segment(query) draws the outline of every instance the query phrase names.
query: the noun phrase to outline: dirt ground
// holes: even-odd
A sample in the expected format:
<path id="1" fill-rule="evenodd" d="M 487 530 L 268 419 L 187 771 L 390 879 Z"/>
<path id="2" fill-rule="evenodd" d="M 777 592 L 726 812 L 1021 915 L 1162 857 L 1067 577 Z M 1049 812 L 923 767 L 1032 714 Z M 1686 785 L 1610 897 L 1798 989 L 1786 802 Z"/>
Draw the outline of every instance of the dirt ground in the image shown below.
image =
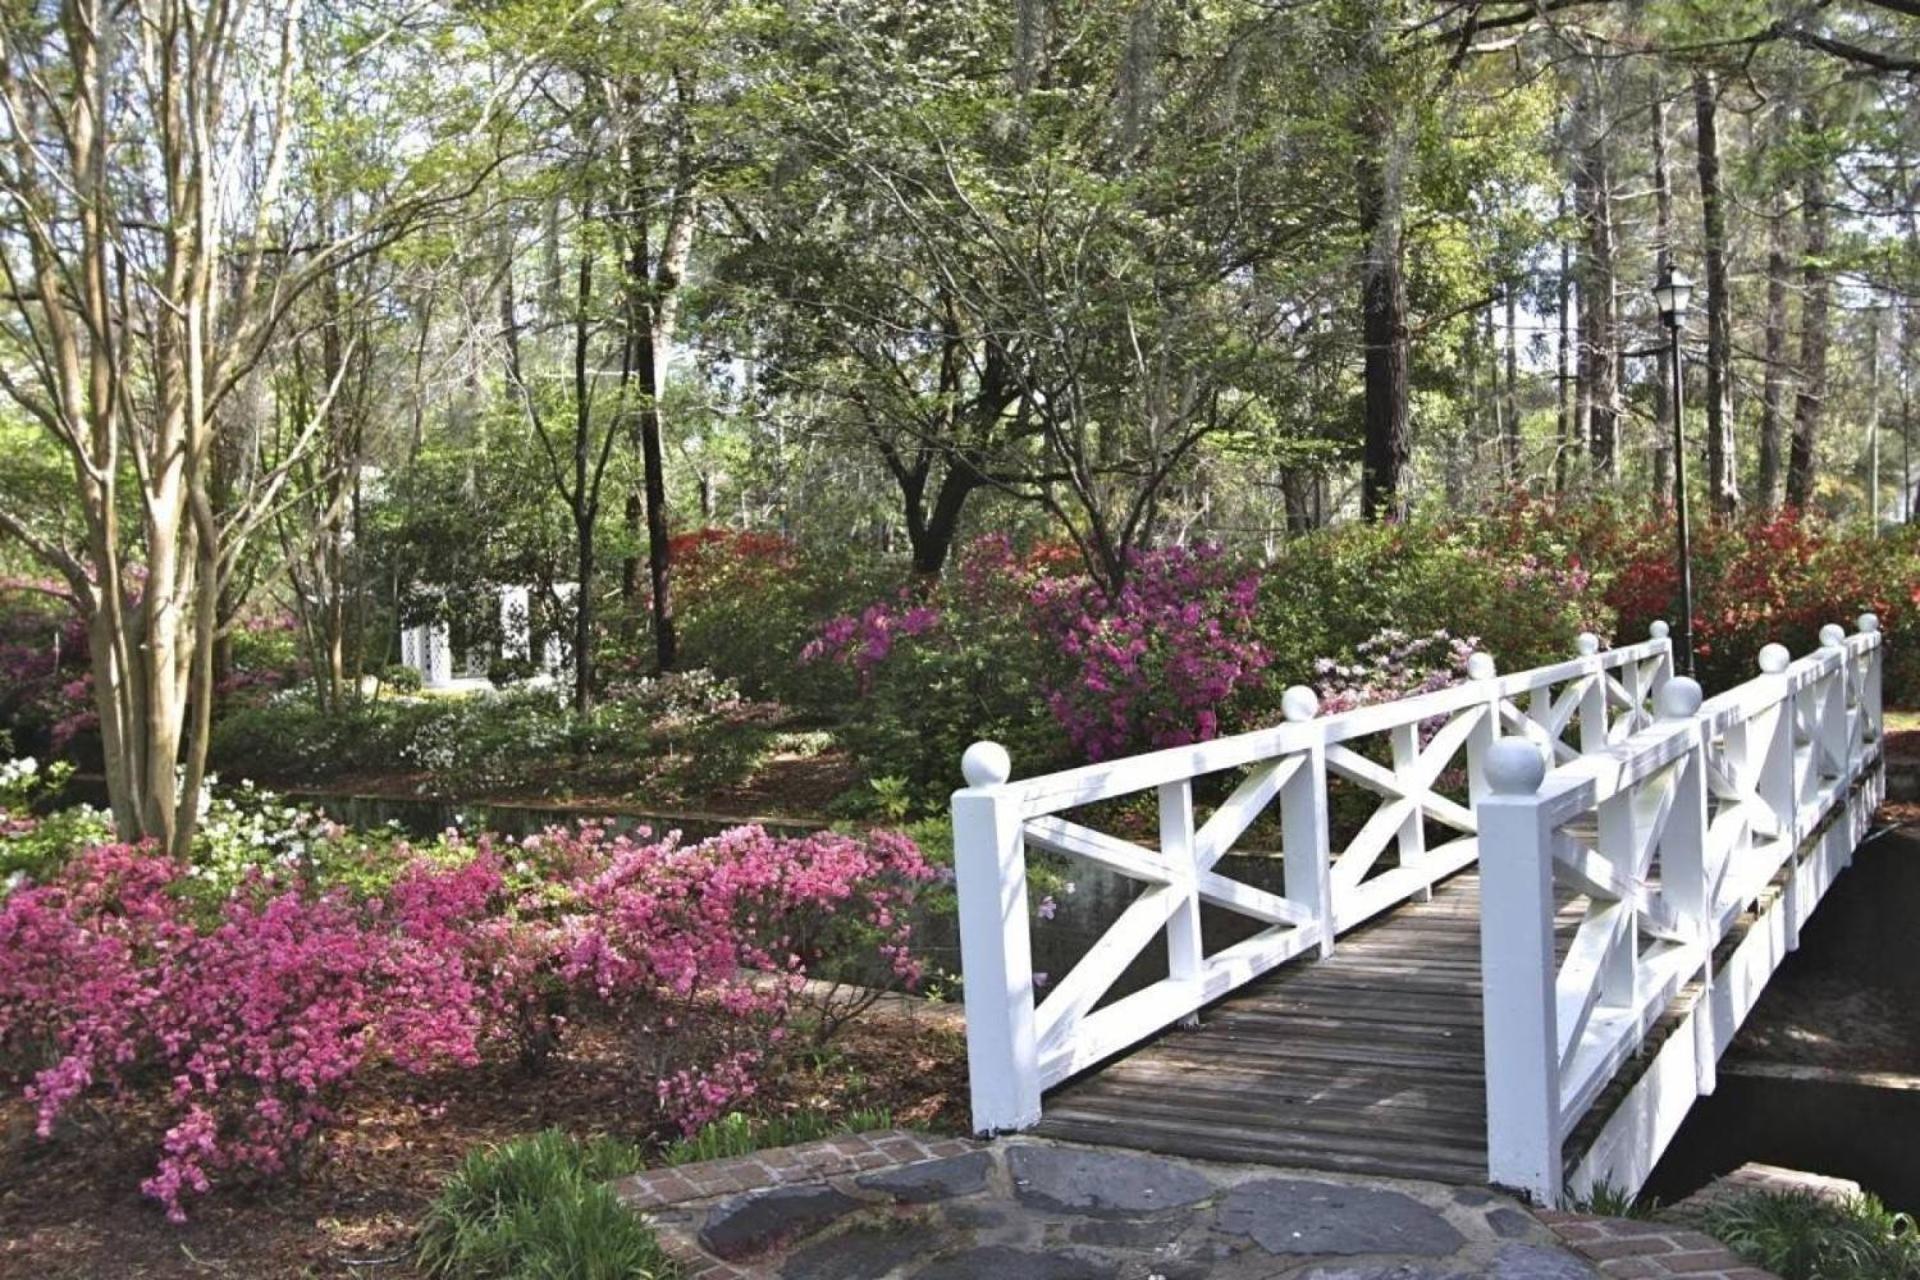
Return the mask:
<path id="1" fill-rule="evenodd" d="M 137 1188 L 156 1158 L 157 1117 L 125 1107 L 95 1108 L 45 1142 L 34 1137 L 32 1111 L 13 1087 L 0 1105 L 0 1276 L 8 1280 L 184 1280 L 354 1276 L 376 1280 L 412 1280 L 408 1245 L 414 1225 L 446 1176 L 476 1147 L 556 1126 L 581 1136 L 606 1132 L 637 1141 L 657 1138 L 622 1125 L 641 1112 L 630 1100 L 651 1088 L 614 1025 L 584 1025 L 541 1077 L 529 1078 L 508 1064 L 423 1081 L 397 1075 L 379 1080 L 358 1109 L 356 1124 L 327 1136 L 297 1177 L 219 1192 L 192 1205 L 190 1222 L 176 1227 Z M 923 1023 L 892 1020 L 849 1027 L 814 1063 L 771 1083 L 755 1110 L 840 1114 L 863 1108 L 889 1107 L 897 1123 L 949 1132 L 964 1127 L 965 1054 L 958 1034 Z"/>

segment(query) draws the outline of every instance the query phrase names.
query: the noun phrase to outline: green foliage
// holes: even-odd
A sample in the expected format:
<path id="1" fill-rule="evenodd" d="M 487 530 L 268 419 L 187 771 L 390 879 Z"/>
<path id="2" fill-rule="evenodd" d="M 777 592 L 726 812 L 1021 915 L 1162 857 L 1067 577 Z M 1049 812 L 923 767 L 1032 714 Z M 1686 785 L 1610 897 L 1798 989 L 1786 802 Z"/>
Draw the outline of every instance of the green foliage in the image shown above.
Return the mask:
<path id="1" fill-rule="evenodd" d="M 1808 1192 L 1755 1192 L 1714 1207 L 1706 1217 L 1706 1229 L 1746 1260 L 1787 1280 L 1913 1280 L 1920 1275 L 1920 1229 L 1911 1215 L 1889 1211 L 1876 1197 L 1865 1195 L 1836 1203 Z"/>
<path id="2" fill-rule="evenodd" d="M 892 1114 L 885 1109 L 859 1110 L 837 1118 L 814 1113 L 759 1119 L 734 1111 L 711 1123 L 691 1137 L 674 1142 L 663 1152 L 662 1163 L 673 1166 L 738 1156 L 843 1134 L 870 1132 L 894 1128 Z"/>
<path id="3" fill-rule="evenodd" d="M 637 1149 L 602 1138 L 584 1144 L 555 1129 L 471 1154 L 433 1203 L 419 1234 L 417 1264 L 427 1275 L 464 1280 L 670 1280 L 682 1273 L 660 1248 L 652 1231 L 621 1201 L 607 1182 L 643 1166 Z"/>
<path id="4" fill-rule="evenodd" d="M 1574 1198 L 1569 1206 L 1573 1211 L 1600 1217 L 1631 1219 L 1650 1219 L 1658 1209 L 1657 1202 L 1634 1196 L 1609 1182 L 1604 1181 L 1592 1187 L 1586 1196 Z"/>
<path id="5" fill-rule="evenodd" d="M 0 761 L 0 895 L 19 879 L 42 880 L 63 863 L 73 850 L 111 837 L 110 815 L 87 806 L 52 808 L 73 776 L 73 765 L 58 761 L 42 768 L 35 759 L 30 757 Z"/>
<path id="6" fill-rule="evenodd" d="M 1593 577 L 1566 546 L 1555 544 L 1549 521 L 1539 521 L 1531 544 L 1506 525 L 1484 520 L 1426 521 L 1405 524 L 1341 526 L 1288 542 L 1264 575 L 1260 599 L 1260 640 L 1274 656 L 1268 675 L 1275 691 L 1293 683 L 1315 684 L 1315 662 L 1322 658 L 1349 660 L 1358 646 L 1387 628 L 1418 636 L 1444 630 L 1457 637 L 1473 638 L 1509 672 L 1568 658 L 1581 631 L 1611 634 L 1613 615 Z"/>

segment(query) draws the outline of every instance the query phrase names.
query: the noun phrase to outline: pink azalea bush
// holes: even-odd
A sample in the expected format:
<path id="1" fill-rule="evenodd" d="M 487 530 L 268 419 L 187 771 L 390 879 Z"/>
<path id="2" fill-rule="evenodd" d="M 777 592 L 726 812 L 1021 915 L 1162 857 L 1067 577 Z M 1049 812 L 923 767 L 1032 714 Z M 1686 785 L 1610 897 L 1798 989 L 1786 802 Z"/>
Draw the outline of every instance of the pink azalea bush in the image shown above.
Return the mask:
<path id="1" fill-rule="evenodd" d="M 1066 669 L 1048 690 L 1048 706 L 1074 744 L 1092 759 L 1103 759 L 1144 748 L 1177 746 L 1217 736 L 1232 719 L 1235 703 L 1255 688 L 1269 657 L 1255 635 L 1259 576 L 1238 570 L 1217 546 L 1174 547 L 1134 555 L 1122 587 L 1112 592 L 1087 578 L 1046 580 L 1035 586 L 1034 610 L 1066 660 Z"/>
<path id="2" fill-rule="evenodd" d="M 474 1066 L 498 1048 L 535 1063 L 577 1009 L 599 1004 L 621 1015 L 651 1051 L 651 1090 L 664 1121 L 690 1131 L 747 1098 L 777 1061 L 812 975 L 912 984 L 919 976 L 908 919 L 918 888 L 934 875 L 911 841 L 892 835 L 778 838 L 750 826 L 695 844 L 588 824 L 514 842 L 445 840 L 429 854 L 394 845 L 391 874 L 346 887 L 274 856 L 221 892 L 189 868 L 143 847 L 107 843 L 82 850 L 42 881 L 18 886 L 0 902 L 0 1060 L 23 1070 L 43 1138 L 80 1098 L 158 1091 L 170 1113 L 154 1173 L 142 1186 L 174 1218 L 225 1174 L 286 1172 L 314 1136 L 349 1114 L 369 1073 L 383 1069 L 418 1075 Z"/>

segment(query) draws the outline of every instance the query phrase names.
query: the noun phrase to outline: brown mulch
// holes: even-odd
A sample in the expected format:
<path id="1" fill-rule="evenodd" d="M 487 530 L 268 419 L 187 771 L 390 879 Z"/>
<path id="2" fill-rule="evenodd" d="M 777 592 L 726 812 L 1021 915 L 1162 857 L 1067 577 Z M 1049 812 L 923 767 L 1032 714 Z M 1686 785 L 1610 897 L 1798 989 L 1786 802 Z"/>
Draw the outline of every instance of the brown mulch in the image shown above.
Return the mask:
<path id="1" fill-rule="evenodd" d="M 535 1078 L 505 1063 L 424 1081 L 395 1074 L 376 1080 L 360 1095 L 352 1126 L 330 1134 L 309 1156 L 299 1176 L 218 1191 L 189 1205 L 190 1222 L 176 1227 L 137 1188 L 155 1162 L 160 1119 L 151 1111 L 120 1104 L 79 1117 L 46 1142 L 34 1138 L 32 1109 L 13 1087 L 0 1105 L 0 1276 L 10 1280 L 203 1280 L 207 1277 L 367 1277 L 373 1280 L 414 1280 L 407 1253 L 413 1227 L 447 1175 L 476 1147 L 556 1126 L 581 1136 L 605 1133 L 648 1143 L 662 1136 L 633 1129 L 646 1121 L 652 1079 L 634 1059 L 631 1039 L 609 1022 L 577 1025 L 562 1052 Z M 922 1021 L 874 1020 L 856 1024 L 801 1066 L 768 1084 L 751 1108 L 758 1114 L 890 1109 L 897 1124 L 953 1133 L 965 1125 L 964 1043 L 957 1034 Z"/>

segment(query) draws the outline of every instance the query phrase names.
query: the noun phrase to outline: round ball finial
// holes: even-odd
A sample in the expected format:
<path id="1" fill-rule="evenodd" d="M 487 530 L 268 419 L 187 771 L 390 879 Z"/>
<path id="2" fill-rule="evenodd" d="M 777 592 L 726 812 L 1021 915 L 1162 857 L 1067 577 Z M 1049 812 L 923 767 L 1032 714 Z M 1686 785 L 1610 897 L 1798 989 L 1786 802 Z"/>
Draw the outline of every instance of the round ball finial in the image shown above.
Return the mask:
<path id="1" fill-rule="evenodd" d="M 1664 719 L 1689 719 L 1697 712 L 1703 701 L 1703 691 L 1699 683 L 1692 678 L 1681 676 L 1670 679 L 1662 688 L 1657 699 L 1659 716 Z"/>
<path id="2" fill-rule="evenodd" d="M 1286 721 L 1296 723 L 1311 720 L 1319 714 L 1320 702 L 1317 694 L 1312 688 L 1302 685 L 1294 685 L 1283 691 L 1281 702 L 1282 715 Z"/>
<path id="3" fill-rule="evenodd" d="M 1011 773 L 1011 761 L 1007 750 L 999 744 L 991 741 L 981 741 L 975 743 L 964 752 L 961 763 L 962 776 L 971 788 L 998 785 L 1007 781 Z"/>
<path id="4" fill-rule="evenodd" d="M 1546 763 L 1539 748 L 1528 739 L 1517 737 L 1503 737 L 1492 745 L 1485 758 L 1486 778 L 1494 793 L 1505 795 L 1526 795 L 1537 792 L 1546 775 Z"/>
<path id="5" fill-rule="evenodd" d="M 1589 632 L 1583 632 L 1578 635 L 1576 639 L 1577 652 L 1582 656 L 1595 656 L 1600 650 L 1600 639 L 1596 634 Z"/>
<path id="6" fill-rule="evenodd" d="M 1880 621 L 1876 613 L 1870 612 L 1864 612 L 1858 618 L 1856 624 L 1858 631 L 1862 633 L 1874 633 L 1880 630 Z"/>
<path id="7" fill-rule="evenodd" d="M 1846 636 L 1844 628 L 1837 624 L 1830 623 L 1821 627 L 1818 634 L 1821 646 L 1825 648 L 1835 648 L 1844 646 Z"/>
<path id="8" fill-rule="evenodd" d="M 1779 674 L 1784 672 L 1791 663 L 1791 655 L 1786 646 L 1778 643 L 1770 643 L 1761 650 L 1758 658 L 1760 670 L 1767 674 Z"/>
<path id="9" fill-rule="evenodd" d="M 1495 677 L 1497 670 L 1496 664 L 1492 655 L 1482 652 L 1474 652 L 1467 660 L 1466 671 L 1469 678 L 1473 680 L 1487 680 Z"/>
<path id="10" fill-rule="evenodd" d="M 1669 638 L 1670 633 L 1670 626 L 1665 620 L 1656 620 L 1649 626 L 1649 635 L 1651 639 L 1657 640 Z"/>

